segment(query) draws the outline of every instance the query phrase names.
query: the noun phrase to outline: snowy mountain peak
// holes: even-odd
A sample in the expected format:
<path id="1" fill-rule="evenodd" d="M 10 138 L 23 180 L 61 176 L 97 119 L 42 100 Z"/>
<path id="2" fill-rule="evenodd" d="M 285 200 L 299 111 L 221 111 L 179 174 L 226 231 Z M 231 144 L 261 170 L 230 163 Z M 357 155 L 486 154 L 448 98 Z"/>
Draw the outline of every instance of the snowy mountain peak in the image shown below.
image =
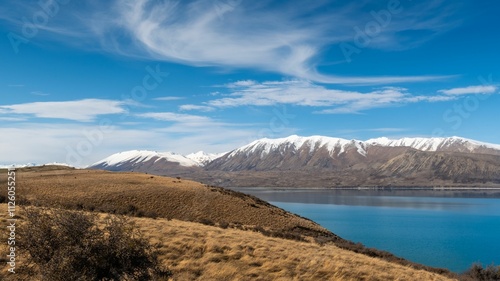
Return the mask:
<path id="1" fill-rule="evenodd" d="M 137 163 L 146 162 L 154 158 L 157 162 L 160 158 L 171 162 L 175 162 L 179 163 L 179 165 L 187 167 L 199 166 L 199 163 L 188 158 L 182 155 L 177 154 L 170 152 L 166 152 L 160 153 L 155 151 L 141 150 L 132 150 L 130 151 L 120 152 L 112 155 L 102 160 L 91 165 L 92 166 L 116 166 L 118 167 L 128 162 L 133 162 Z"/>
<path id="2" fill-rule="evenodd" d="M 377 145 L 389 147 L 411 147 L 419 150 L 428 151 L 436 151 L 442 144 L 445 139 L 443 138 L 411 138 L 391 139 L 383 137 L 384 138 L 379 138 L 367 140 L 366 143 L 370 145 Z"/>
<path id="3" fill-rule="evenodd" d="M 332 153 L 337 150 L 339 150 L 339 154 L 344 152 L 349 147 L 355 147 L 358 151 L 359 154 L 365 155 L 366 153 L 365 146 L 363 142 L 356 140 L 350 140 L 316 135 L 307 137 L 292 135 L 288 137 L 273 139 L 265 138 L 254 141 L 247 145 L 232 151 L 229 157 L 231 157 L 241 153 L 248 155 L 257 151 L 260 151 L 262 157 L 268 154 L 272 151 L 288 149 L 297 150 L 301 148 L 308 147 L 310 152 L 318 148 L 325 147 L 328 151 Z"/>
<path id="4" fill-rule="evenodd" d="M 226 153 L 207 153 L 202 151 L 198 151 L 198 152 L 186 155 L 186 159 L 187 158 L 197 163 L 201 166 L 203 166 L 216 159 L 224 155 Z"/>
<path id="5" fill-rule="evenodd" d="M 455 136 L 446 138 L 441 137 L 429 138 L 412 138 L 390 139 L 385 137 L 367 140 L 366 143 L 370 145 L 376 145 L 390 147 L 411 147 L 418 150 L 425 151 L 445 151 L 454 150 L 458 152 L 475 152 L 481 149 L 487 149 L 500 150 L 500 145 L 490 144 Z"/>
<path id="6" fill-rule="evenodd" d="M 338 156 L 353 148 L 361 155 L 366 156 L 368 147 L 372 146 L 395 147 L 409 147 L 423 151 L 446 151 L 480 153 L 488 153 L 488 150 L 496 150 L 495 154 L 500 152 L 500 145 L 484 143 L 464 138 L 454 136 L 445 138 L 443 137 L 427 138 L 419 137 L 408 137 L 397 139 L 392 139 L 385 137 L 376 138 L 363 141 L 329 137 L 316 135 L 307 137 L 292 135 L 288 137 L 273 139 L 265 138 L 254 141 L 249 144 L 234 150 L 227 157 L 233 157 L 241 153 L 248 155 L 255 153 L 260 153 L 261 158 L 272 152 L 279 152 L 283 154 L 284 150 L 291 149 L 295 151 L 302 148 L 309 148 L 309 151 L 320 148 L 325 148 L 330 152 L 331 156 Z"/>

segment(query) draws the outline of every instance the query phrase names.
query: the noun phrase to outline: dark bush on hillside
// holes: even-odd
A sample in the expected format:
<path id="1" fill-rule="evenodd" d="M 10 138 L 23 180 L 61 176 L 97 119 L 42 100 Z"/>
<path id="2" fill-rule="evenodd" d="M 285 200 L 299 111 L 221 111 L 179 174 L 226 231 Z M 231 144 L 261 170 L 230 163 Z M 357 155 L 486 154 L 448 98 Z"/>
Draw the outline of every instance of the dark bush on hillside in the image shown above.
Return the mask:
<path id="1" fill-rule="evenodd" d="M 171 274 L 167 271 L 159 269 L 158 249 L 150 244 L 132 223 L 122 217 L 107 217 L 100 226 L 97 222 L 97 215 L 60 209 L 54 210 L 35 208 L 26 208 L 26 224 L 22 226 L 20 233 L 20 248 L 25 249 L 28 253 L 27 257 L 28 261 L 27 270 L 43 280 L 61 281 L 66 280 L 156 280 L 160 278 L 165 279 Z"/>
<path id="2" fill-rule="evenodd" d="M 202 218 L 198 220 L 198 222 L 205 225 L 214 226 L 215 224 L 212 220 L 204 218 Z"/>
<path id="3" fill-rule="evenodd" d="M 460 280 L 467 281 L 495 281 L 500 280 L 500 266 L 489 265 L 488 267 L 484 268 L 481 264 L 475 263 L 464 273 L 461 276 Z"/>

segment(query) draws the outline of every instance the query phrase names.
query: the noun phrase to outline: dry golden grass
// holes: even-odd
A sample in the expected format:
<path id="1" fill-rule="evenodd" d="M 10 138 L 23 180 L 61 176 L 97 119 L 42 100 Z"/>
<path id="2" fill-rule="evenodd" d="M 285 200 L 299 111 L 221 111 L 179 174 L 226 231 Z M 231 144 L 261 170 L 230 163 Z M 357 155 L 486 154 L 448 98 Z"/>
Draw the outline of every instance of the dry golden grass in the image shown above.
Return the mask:
<path id="1" fill-rule="evenodd" d="M 120 173 L 95 170 L 77 170 L 51 166 L 19 169 L 16 174 L 17 199 L 29 203 L 43 206 L 90 210 L 112 213 L 141 216 L 171 218 L 187 221 L 201 221 L 219 223 L 230 223 L 239 225 L 258 226 L 270 229 L 291 231 L 295 229 L 300 232 L 310 230 L 319 234 L 323 233 L 327 235 L 331 233 L 319 225 L 309 220 L 299 217 L 269 204 L 259 199 L 239 193 L 215 187 L 210 187 L 194 181 L 129 172 Z M 6 173 L 0 172 L 0 186 L 6 186 Z M 0 189 L 0 195 L 6 195 L 6 189 Z"/>
<path id="2" fill-rule="evenodd" d="M 259 233 L 230 229 L 222 229 L 193 223 L 174 220 L 168 221 L 162 219 L 156 220 L 138 218 L 133 220 L 148 233 L 153 241 L 161 242 L 164 262 L 174 273 L 175 280 L 449 280 L 442 276 L 424 271 L 419 271 L 406 267 L 341 249 L 333 245 L 327 245 L 321 246 L 315 243 L 310 243 L 267 237 Z"/>
<path id="3" fill-rule="evenodd" d="M 160 258 L 163 264 L 173 271 L 173 280 L 215 280 L 219 281 L 230 280 L 451 280 L 446 277 L 433 273 L 408 267 L 344 250 L 330 244 L 321 246 L 315 243 L 300 242 L 268 237 L 259 233 L 234 229 L 223 229 L 191 222 L 187 222 L 176 220 L 141 218 L 130 218 L 153 243 L 160 243 L 162 254 Z M 6 216 L 5 212 L 0 212 L 0 223 L 5 224 Z M 1 243 L 0 248 L 0 254 L 5 255 L 6 243 Z M 4 268 L 0 279 L 8 277 Z M 1 209 L 6 210 L 6 204 L 0 204 Z M 5 233 L 2 233 L 2 240 L 5 241 Z"/>
<path id="4" fill-rule="evenodd" d="M 117 214 L 164 218 L 156 220 L 135 218 L 148 235 L 156 239 L 162 239 L 165 255 L 165 261 L 175 272 L 178 280 L 190 280 L 195 277 L 199 280 L 301 280 L 382 280 L 390 279 L 409 280 L 406 271 L 415 274 L 429 274 L 436 280 L 446 277 L 431 274 L 427 270 L 453 276 L 449 271 L 429 268 L 395 257 L 389 253 L 364 248 L 342 239 L 312 221 L 287 212 L 257 198 L 221 188 L 207 186 L 193 181 L 135 173 L 121 173 L 91 170 L 80 170 L 51 166 L 18 169 L 16 173 L 16 204 L 46 206 L 52 208 L 66 208 Z M 272 236 L 298 238 L 311 243 L 303 243 L 264 236 L 259 233 L 235 229 L 257 230 Z M 6 171 L 0 170 L 0 186 L 6 186 Z M 231 227 L 226 230 L 191 222 L 199 222 Z M 345 250 L 346 248 L 372 256 L 383 257 L 385 261 Z M 387 272 L 387 268 L 399 268 L 400 271 Z M 6 189 L 0 189 L 0 195 L 6 196 Z M 315 241 L 328 242 L 323 246 L 318 245 Z"/>

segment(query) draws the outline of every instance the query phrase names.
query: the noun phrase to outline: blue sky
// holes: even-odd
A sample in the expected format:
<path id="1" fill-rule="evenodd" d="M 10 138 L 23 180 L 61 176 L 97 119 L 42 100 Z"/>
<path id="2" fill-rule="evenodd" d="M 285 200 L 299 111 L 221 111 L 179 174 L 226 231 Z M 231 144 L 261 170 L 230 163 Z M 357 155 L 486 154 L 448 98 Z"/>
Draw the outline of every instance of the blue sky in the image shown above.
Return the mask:
<path id="1" fill-rule="evenodd" d="M 291 135 L 321 135 L 362 140 L 383 136 L 395 138 L 406 136 L 458 136 L 500 144 L 498 116 L 500 70 L 499 2 L 491 1 L 418 1 L 402 0 L 372 1 L 260 1 L 230 0 L 198 1 L 101 1 L 39 0 L 33 1 L 3 1 L 0 10 L 0 98 L 0 164 L 64 162 L 83 167 L 118 151 L 134 149 L 169 151 L 185 154 L 202 150 L 209 152 L 224 152 L 263 137 L 273 138 Z"/>

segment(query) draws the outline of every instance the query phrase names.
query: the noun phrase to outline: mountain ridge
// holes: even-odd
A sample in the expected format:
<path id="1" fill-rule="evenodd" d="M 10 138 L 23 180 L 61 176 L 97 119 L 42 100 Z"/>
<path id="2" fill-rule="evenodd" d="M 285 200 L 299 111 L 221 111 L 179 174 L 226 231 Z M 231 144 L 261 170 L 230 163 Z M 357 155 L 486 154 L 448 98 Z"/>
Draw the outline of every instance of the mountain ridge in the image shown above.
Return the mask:
<path id="1" fill-rule="evenodd" d="M 298 147 L 302 146 L 307 143 L 314 143 L 320 146 L 326 146 L 329 151 L 339 147 L 344 147 L 350 145 L 355 145 L 360 153 L 363 154 L 366 147 L 372 145 L 395 147 L 410 147 L 424 151 L 438 151 L 450 146 L 460 144 L 467 148 L 470 153 L 479 148 L 497 150 L 500 154 L 500 145 L 487 143 L 465 138 L 453 136 L 454 137 L 416 138 L 407 137 L 398 139 L 390 139 L 386 137 L 374 138 L 364 141 L 353 139 L 351 140 L 340 138 L 329 137 L 317 135 L 306 137 L 296 135 L 292 135 L 288 137 L 273 139 L 264 138 L 254 141 L 249 144 L 231 151 L 232 156 L 235 152 L 245 150 L 253 146 L 252 152 L 256 146 L 262 145 L 266 145 L 266 151 L 269 151 L 269 146 L 274 147 L 279 145 L 288 144 Z M 344 152 L 343 148 L 340 153 Z"/>
<path id="2" fill-rule="evenodd" d="M 134 150 L 118 152 L 88 166 L 94 166 L 100 164 L 114 165 L 127 160 L 135 158 L 139 162 L 147 161 L 155 156 L 166 159 L 173 162 L 178 162 L 180 165 L 188 167 L 197 166 L 203 166 L 214 160 L 227 154 L 231 157 L 242 151 L 254 152 L 258 146 L 266 146 L 263 152 L 267 153 L 274 147 L 285 144 L 292 145 L 297 148 L 307 143 L 314 142 L 316 146 L 322 147 L 326 146 L 329 151 L 339 148 L 338 155 L 344 153 L 347 146 L 354 145 L 360 154 L 366 154 L 366 146 L 411 147 L 423 151 L 439 151 L 445 149 L 450 143 L 455 145 L 458 143 L 462 143 L 469 153 L 480 148 L 499 151 L 489 154 L 500 154 L 500 145 L 493 144 L 482 142 L 460 137 L 434 138 L 411 138 L 407 137 L 398 139 L 390 139 L 386 137 L 375 138 L 364 141 L 354 139 L 350 140 L 346 139 L 315 135 L 307 137 L 292 135 L 287 137 L 273 139 L 265 138 L 259 139 L 241 147 L 225 153 L 208 153 L 201 151 L 184 155 L 171 152 L 161 152 L 145 150 Z"/>
<path id="3" fill-rule="evenodd" d="M 223 154 L 209 154 L 201 152 L 189 154 L 190 158 L 179 154 L 138 151 L 132 151 L 115 154 L 89 167 L 93 169 L 103 169 L 115 171 L 138 171 L 163 175 L 187 177 L 207 183 L 225 186 L 284 186 L 288 185 L 337 187 L 342 186 L 413 186 L 420 185 L 425 186 L 476 185 L 500 185 L 500 145 L 485 143 L 460 137 L 438 138 L 404 138 L 398 139 L 380 138 L 364 141 L 318 136 L 305 137 L 294 135 L 285 138 L 271 139 L 263 138 Z"/>

